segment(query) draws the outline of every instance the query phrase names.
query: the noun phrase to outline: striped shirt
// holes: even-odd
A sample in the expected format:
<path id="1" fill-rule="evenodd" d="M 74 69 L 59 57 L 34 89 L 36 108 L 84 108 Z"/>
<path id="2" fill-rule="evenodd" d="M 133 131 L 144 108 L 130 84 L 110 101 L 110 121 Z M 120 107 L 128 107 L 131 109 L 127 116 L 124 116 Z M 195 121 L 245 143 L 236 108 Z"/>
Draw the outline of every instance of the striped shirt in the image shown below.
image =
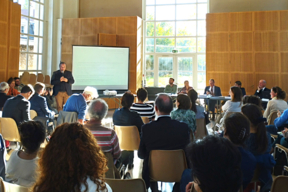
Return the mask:
<path id="1" fill-rule="evenodd" d="M 121 155 L 121 151 L 119 145 L 118 138 L 116 133 L 113 129 L 107 128 L 99 124 L 94 123 L 90 121 L 84 125 L 91 131 L 93 135 L 96 139 L 98 144 L 101 148 L 103 152 L 110 152 L 112 155 L 114 160 L 115 160 L 119 159 Z"/>
<path id="2" fill-rule="evenodd" d="M 133 111 L 138 112 L 141 117 L 149 117 L 147 118 L 151 119 L 155 118 L 155 114 L 154 107 L 151 105 L 147 104 L 143 103 L 145 104 L 134 103 L 131 107 L 130 110 Z"/>

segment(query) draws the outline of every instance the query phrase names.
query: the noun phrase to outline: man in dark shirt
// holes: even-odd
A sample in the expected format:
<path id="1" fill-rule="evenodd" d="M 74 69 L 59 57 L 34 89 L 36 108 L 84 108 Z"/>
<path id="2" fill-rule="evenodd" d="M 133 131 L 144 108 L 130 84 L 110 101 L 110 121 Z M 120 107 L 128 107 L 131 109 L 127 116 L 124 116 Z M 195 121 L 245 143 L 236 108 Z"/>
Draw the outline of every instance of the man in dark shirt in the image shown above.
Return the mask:
<path id="1" fill-rule="evenodd" d="M 270 94 L 271 90 L 267 88 L 266 87 L 266 81 L 264 80 L 260 80 L 259 83 L 257 90 L 256 90 L 254 95 L 258 96 L 258 98 L 259 96 L 262 101 L 263 97 L 265 99 L 269 99 L 270 101 L 271 97 Z M 262 102 L 262 105 L 263 109 L 266 109 L 267 105 L 267 102 Z"/>
<path id="2" fill-rule="evenodd" d="M 74 79 L 71 72 L 66 70 L 66 65 L 64 62 L 60 62 L 59 66 L 60 68 L 60 70 L 55 71 L 52 76 L 51 81 L 51 85 L 54 85 L 53 90 L 53 92 L 57 102 L 57 108 L 58 112 L 62 110 L 63 110 L 63 105 L 65 104 L 69 97 L 72 93 L 71 86 L 74 82 Z"/>
<path id="3" fill-rule="evenodd" d="M 8 83 L 4 82 L 1 82 L 0 85 L 0 111 L 2 111 L 4 105 L 7 99 L 11 98 L 13 96 L 8 96 L 7 94 L 9 90 L 9 86 Z"/>

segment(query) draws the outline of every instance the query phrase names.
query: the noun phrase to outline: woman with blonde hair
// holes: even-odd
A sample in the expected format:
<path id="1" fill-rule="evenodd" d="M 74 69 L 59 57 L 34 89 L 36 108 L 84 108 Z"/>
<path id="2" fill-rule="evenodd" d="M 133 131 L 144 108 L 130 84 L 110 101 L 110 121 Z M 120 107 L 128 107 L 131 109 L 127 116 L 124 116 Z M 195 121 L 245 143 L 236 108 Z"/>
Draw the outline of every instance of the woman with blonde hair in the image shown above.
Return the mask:
<path id="1" fill-rule="evenodd" d="M 65 123 L 56 128 L 43 152 L 43 154 L 39 162 L 40 175 L 39 176 L 36 183 L 33 188 L 33 192 L 62 192 L 66 191 L 73 192 L 112 192 L 110 186 L 103 181 L 104 174 L 107 170 L 106 165 L 107 165 L 107 161 L 104 155 L 91 132 L 81 124 L 77 123 L 67 124 L 69 123 Z"/>

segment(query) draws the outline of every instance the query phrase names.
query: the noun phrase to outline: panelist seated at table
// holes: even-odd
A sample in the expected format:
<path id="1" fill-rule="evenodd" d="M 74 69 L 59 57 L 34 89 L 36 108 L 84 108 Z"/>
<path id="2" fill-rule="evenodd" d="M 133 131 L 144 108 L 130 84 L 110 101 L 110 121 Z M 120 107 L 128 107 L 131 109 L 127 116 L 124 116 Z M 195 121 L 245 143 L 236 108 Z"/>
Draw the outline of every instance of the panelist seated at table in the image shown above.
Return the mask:
<path id="1" fill-rule="evenodd" d="M 165 93 L 169 93 L 176 94 L 177 90 L 177 85 L 174 84 L 174 78 L 170 78 L 169 80 L 169 84 L 166 86 L 164 91 Z"/>
<path id="2" fill-rule="evenodd" d="M 87 111 L 87 102 L 88 102 L 95 98 L 98 98 L 98 93 L 96 89 L 96 88 L 91 87 L 87 86 L 84 90 L 82 94 L 74 94 L 69 97 L 65 105 L 64 106 L 63 111 L 72 112 L 77 112 L 78 116 L 78 121 L 83 124 L 85 120 L 85 116 Z"/>
<path id="3" fill-rule="evenodd" d="M 204 91 L 204 94 L 215 96 L 222 96 L 220 87 L 215 86 L 215 82 L 214 79 L 210 79 L 209 82 L 209 86 L 206 87 Z M 212 111 L 212 115 L 213 115 L 212 119 L 215 119 L 215 106 L 217 102 L 216 100 L 211 100 L 209 101 L 208 110 L 211 111 Z M 205 101 L 206 103 L 207 105 L 207 100 Z"/>
<path id="4" fill-rule="evenodd" d="M 242 96 L 245 96 L 246 94 L 245 88 L 241 87 L 242 85 L 241 81 L 236 81 L 234 85 L 235 87 L 239 87 L 240 88 L 242 92 Z"/>
<path id="5" fill-rule="evenodd" d="M 189 81 L 187 80 L 184 81 L 184 87 L 177 93 L 179 94 L 180 93 L 184 94 L 188 94 L 189 91 L 193 89 L 194 88 L 189 86 Z"/>
<path id="6" fill-rule="evenodd" d="M 271 90 L 267 88 L 266 87 L 266 81 L 264 80 L 260 80 L 259 83 L 257 90 L 256 90 L 254 95 L 258 96 L 259 97 L 261 98 L 259 99 L 269 99 L 269 100 L 271 99 L 270 92 Z M 267 102 L 262 102 L 262 105 L 263 109 L 266 109 L 267 106 Z"/>

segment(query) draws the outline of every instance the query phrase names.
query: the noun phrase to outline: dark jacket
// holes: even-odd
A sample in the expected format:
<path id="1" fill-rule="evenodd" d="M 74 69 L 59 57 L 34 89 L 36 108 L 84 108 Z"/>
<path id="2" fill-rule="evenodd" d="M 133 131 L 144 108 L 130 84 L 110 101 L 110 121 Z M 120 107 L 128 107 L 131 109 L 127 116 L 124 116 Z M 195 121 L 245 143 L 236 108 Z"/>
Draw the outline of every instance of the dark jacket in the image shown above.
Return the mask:
<path id="1" fill-rule="evenodd" d="M 245 96 L 246 95 L 246 91 L 245 88 L 241 88 L 243 87 L 240 88 L 242 92 L 242 96 Z"/>
<path id="2" fill-rule="evenodd" d="M 208 105 L 209 111 L 213 111 L 215 110 L 215 106 L 217 102 L 216 100 L 209 100 L 209 107 Z M 221 90 L 220 87 L 215 86 L 214 91 L 214 96 L 222 96 Z M 204 93 L 205 95 L 208 90 L 209 92 L 210 86 L 207 86 L 204 91 Z M 206 102 L 207 103 L 208 103 L 207 99 Z"/>
<path id="3" fill-rule="evenodd" d="M 5 93 L 1 93 L 0 91 L 0 111 L 2 111 L 2 109 L 7 99 L 11 98 L 13 96 L 9 96 Z"/>
<path id="4" fill-rule="evenodd" d="M 259 99 L 269 99 L 270 101 L 271 97 L 270 94 L 271 90 L 265 87 L 266 88 L 262 89 L 258 92 L 258 90 L 256 90 L 254 95 L 258 96 L 259 97 L 261 98 Z M 266 109 L 267 105 L 267 102 L 262 102 L 262 105 L 263 109 Z"/>
<path id="5" fill-rule="evenodd" d="M 17 95 L 16 97 L 11 98 L 7 100 L 3 108 L 3 110 L 2 117 L 6 117 L 14 119 L 17 125 L 20 125 L 22 122 L 30 120 L 30 102 L 21 95 Z"/>
<path id="6" fill-rule="evenodd" d="M 187 124 L 180 122 L 176 120 L 172 120 L 169 116 L 162 116 L 164 117 L 159 117 L 156 121 L 146 124 L 142 126 L 142 132 L 140 144 L 138 152 L 138 157 L 144 160 L 143 164 L 142 177 L 146 184 L 147 188 L 150 186 L 149 171 L 148 163 L 149 159 L 149 155 L 151 150 L 174 150 L 181 149 L 185 150 L 186 146 L 190 143 L 190 130 Z"/>
<path id="7" fill-rule="evenodd" d="M 66 70 L 62 74 L 60 70 L 53 72 L 53 74 L 51 80 L 51 85 L 54 85 L 53 90 L 53 95 L 55 96 L 57 95 L 59 91 L 66 92 L 67 92 L 68 95 L 71 95 L 72 93 L 71 86 L 74 82 L 74 79 L 71 72 Z M 68 82 L 61 82 L 60 79 L 62 76 L 68 79 Z"/>
<path id="8" fill-rule="evenodd" d="M 56 99 L 54 95 L 50 96 L 51 95 L 46 95 L 45 97 L 47 102 L 48 108 L 53 111 L 57 113 L 58 113 L 57 108 L 57 104 Z"/>
<path id="9" fill-rule="evenodd" d="M 30 99 L 31 106 L 31 110 L 35 110 L 37 112 L 37 116 L 42 117 L 44 117 L 53 118 L 54 114 L 51 110 L 49 110 L 46 100 L 46 98 L 41 96 L 37 93 L 35 93 Z"/>

